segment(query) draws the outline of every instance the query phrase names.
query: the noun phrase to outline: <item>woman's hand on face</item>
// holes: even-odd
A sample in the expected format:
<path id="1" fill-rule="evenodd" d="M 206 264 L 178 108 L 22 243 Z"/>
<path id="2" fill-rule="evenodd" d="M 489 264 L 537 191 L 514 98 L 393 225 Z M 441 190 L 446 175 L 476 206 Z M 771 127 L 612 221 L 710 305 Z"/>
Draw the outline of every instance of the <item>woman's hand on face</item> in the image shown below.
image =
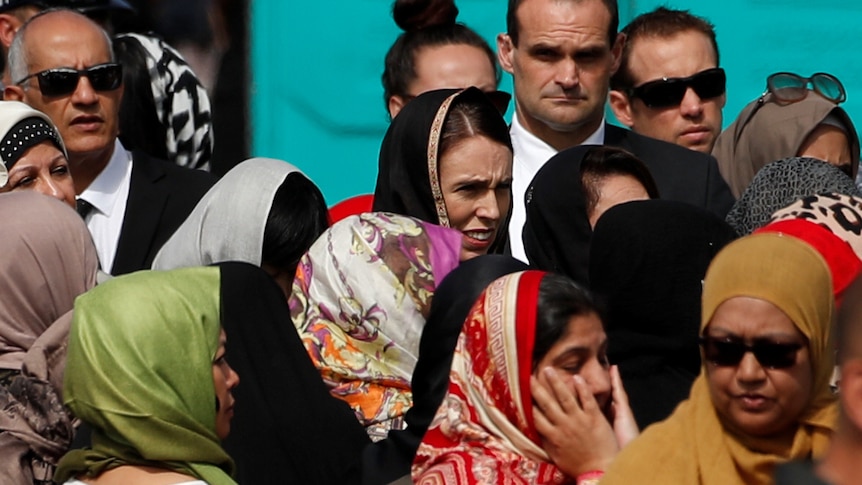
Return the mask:
<path id="1" fill-rule="evenodd" d="M 542 439 L 542 445 L 554 463 L 562 472 L 570 477 L 574 477 L 590 471 L 606 469 L 620 449 L 613 428 L 589 389 L 585 380 L 579 376 L 573 376 L 574 392 L 552 368 L 541 369 L 539 377 L 531 376 L 531 391 L 534 402 L 533 411 L 535 427 Z"/>
<path id="2" fill-rule="evenodd" d="M 615 365 L 610 368 L 612 395 L 611 411 L 612 417 L 613 429 L 620 449 L 639 436 L 639 429 L 630 407 L 627 395 L 624 388 L 618 367 Z"/>

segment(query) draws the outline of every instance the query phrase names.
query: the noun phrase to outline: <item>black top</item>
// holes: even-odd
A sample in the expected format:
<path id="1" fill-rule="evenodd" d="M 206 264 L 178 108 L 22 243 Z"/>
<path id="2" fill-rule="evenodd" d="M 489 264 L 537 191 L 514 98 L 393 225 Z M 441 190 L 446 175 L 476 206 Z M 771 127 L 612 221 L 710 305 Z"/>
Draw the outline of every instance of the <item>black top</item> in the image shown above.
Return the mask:
<path id="1" fill-rule="evenodd" d="M 220 263 L 221 275 L 222 324 L 227 336 L 227 360 L 240 377 L 241 384 L 231 391 L 237 401 L 230 434 L 222 445 L 236 463 L 238 484 L 287 483 L 321 485 L 358 483 L 358 477 L 349 473 L 350 468 L 358 461 L 361 451 L 370 441 L 366 433 L 347 404 L 331 396 L 320 375 L 312 363 L 291 321 L 290 314 L 283 292 L 262 269 L 245 263 Z"/>
<path id="2" fill-rule="evenodd" d="M 668 417 L 679 402 L 688 397 L 691 385 L 700 371 L 699 335 L 703 281 L 712 257 L 736 236 L 734 230 L 719 217 L 701 208 L 675 201 L 650 200 L 625 203 L 611 208 L 598 220 L 593 234 L 589 268 L 592 290 L 605 301 L 608 310 L 605 324 L 609 343 L 608 356 L 611 363 L 618 365 L 638 424 L 641 428 Z"/>

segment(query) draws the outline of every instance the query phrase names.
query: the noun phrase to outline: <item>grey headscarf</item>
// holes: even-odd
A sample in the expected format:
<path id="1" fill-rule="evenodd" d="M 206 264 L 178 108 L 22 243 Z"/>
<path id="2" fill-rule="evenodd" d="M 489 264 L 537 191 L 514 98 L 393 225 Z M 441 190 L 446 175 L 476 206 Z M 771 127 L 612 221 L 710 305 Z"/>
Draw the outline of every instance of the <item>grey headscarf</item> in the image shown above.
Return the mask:
<path id="1" fill-rule="evenodd" d="M 809 134 L 827 119 L 842 121 L 850 144 L 853 167 L 858 166 L 860 158 L 860 143 L 855 127 L 845 111 L 832 102 L 814 93 L 810 93 L 804 100 L 787 104 L 776 102 L 771 94 L 767 94 L 748 104 L 741 112 L 738 118 L 720 134 L 711 154 L 717 159 L 721 174 L 728 183 L 734 196 L 738 199 L 760 169 L 773 161 L 796 156 Z"/>
<path id="2" fill-rule="evenodd" d="M 854 181 L 838 168 L 820 160 L 803 157 L 790 157 L 770 163 L 759 171 L 728 214 L 726 220 L 737 232 L 741 237 L 768 223 L 775 212 L 806 196 L 828 193 L 836 193 L 857 196 L 861 195 L 855 185 Z"/>
<path id="3" fill-rule="evenodd" d="M 254 158 L 242 162 L 232 169 L 204 195 L 190 215 L 156 255 L 152 268 L 162 270 L 204 265 L 228 261 L 241 261 L 260 266 L 265 226 L 276 192 L 290 173 L 300 172 L 295 166 L 280 160 L 264 158 Z"/>

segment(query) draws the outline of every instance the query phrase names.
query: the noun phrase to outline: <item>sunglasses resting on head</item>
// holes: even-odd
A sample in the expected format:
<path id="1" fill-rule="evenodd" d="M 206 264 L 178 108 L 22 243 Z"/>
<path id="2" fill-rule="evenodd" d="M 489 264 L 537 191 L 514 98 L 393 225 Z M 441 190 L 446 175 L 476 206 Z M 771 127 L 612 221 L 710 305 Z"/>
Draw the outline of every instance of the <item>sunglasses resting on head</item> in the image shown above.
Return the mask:
<path id="1" fill-rule="evenodd" d="M 726 89 L 726 78 L 725 71 L 719 67 L 704 70 L 687 77 L 662 78 L 644 83 L 627 91 L 628 97 L 641 99 L 646 106 L 652 108 L 666 108 L 679 106 L 682 102 L 689 87 L 703 100 L 715 98 L 724 94 Z"/>
<path id="2" fill-rule="evenodd" d="M 115 63 L 105 63 L 79 70 L 66 67 L 49 69 L 28 75 L 14 84 L 20 86 L 32 78 L 37 78 L 39 88 L 44 96 L 59 96 L 71 94 L 75 91 L 82 76 L 86 77 L 95 91 L 111 91 L 119 88 L 122 82 L 122 65 Z"/>

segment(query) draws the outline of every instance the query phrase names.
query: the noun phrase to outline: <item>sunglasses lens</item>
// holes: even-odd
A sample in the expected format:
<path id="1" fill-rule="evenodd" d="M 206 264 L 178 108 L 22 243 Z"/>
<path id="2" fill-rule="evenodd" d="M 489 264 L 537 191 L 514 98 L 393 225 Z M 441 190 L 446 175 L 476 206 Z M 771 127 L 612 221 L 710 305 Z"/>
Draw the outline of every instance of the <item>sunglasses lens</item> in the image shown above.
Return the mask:
<path id="1" fill-rule="evenodd" d="M 686 91 L 686 87 L 685 83 L 674 80 L 659 80 L 646 83 L 634 89 L 634 95 L 642 100 L 646 106 L 653 108 L 662 108 L 666 107 L 677 106 L 681 103 Z"/>
<path id="2" fill-rule="evenodd" d="M 108 64 L 106 65 L 96 66 L 91 68 L 87 71 L 89 79 L 94 89 L 98 91 L 110 91 L 118 88 L 122 79 L 122 73 L 121 66 L 114 64 Z"/>
<path id="3" fill-rule="evenodd" d="M 799 101 L 807 96 L 807 80 L 797 75 L 790 73 L 780 73 L 770 76 L 767 81 L 768 88 L 778 100 L 789 102 Z"/>
<path id="4" fill-rule="evenodd" d="M 703 100 L 715 98 L 724 94 L 726 89 L 726 76 L 723 69 L 717 68 L 704 71 L 693 76 L 690 83 L 696 94 Z"/>
<path id="5" fill-rule="evenodd" d="M 741 360 L 745 352 L 745 347 L 742 342 L 733 340 L 704 337 L 702 343 L 705 357 L 707 361 L 719 366 L 733 366 L 738 364 Z"/>
<path id="6" fill-rule="evenodd" d="M 752 347 L 752 351 L 761 365 L 772 369 L 792 367 L 796 361 L 796 355 L 800 346 L 796 344 L 792 344 L 764 341 L 762 342 L 756 342 Z"/>
<path id="7" fill-rule="evenodd" d="M 43 95 L 48 96 L 56 96 L 68 94 L 74 91 L 78 83 L 79 77 L 79 72 L 72 70 L 59 70 L 53 70 L 45 71 L 38 74 L 39 87 Z"/>
<path id="8" fill-rule="evenodd" d="M 813 76 L 811 80 L 815 90 L 828 100 L 839 103 L 845 100 L 845 92 L 843 87 L 838 79 L 830 75 L 821 73 Z"/>

